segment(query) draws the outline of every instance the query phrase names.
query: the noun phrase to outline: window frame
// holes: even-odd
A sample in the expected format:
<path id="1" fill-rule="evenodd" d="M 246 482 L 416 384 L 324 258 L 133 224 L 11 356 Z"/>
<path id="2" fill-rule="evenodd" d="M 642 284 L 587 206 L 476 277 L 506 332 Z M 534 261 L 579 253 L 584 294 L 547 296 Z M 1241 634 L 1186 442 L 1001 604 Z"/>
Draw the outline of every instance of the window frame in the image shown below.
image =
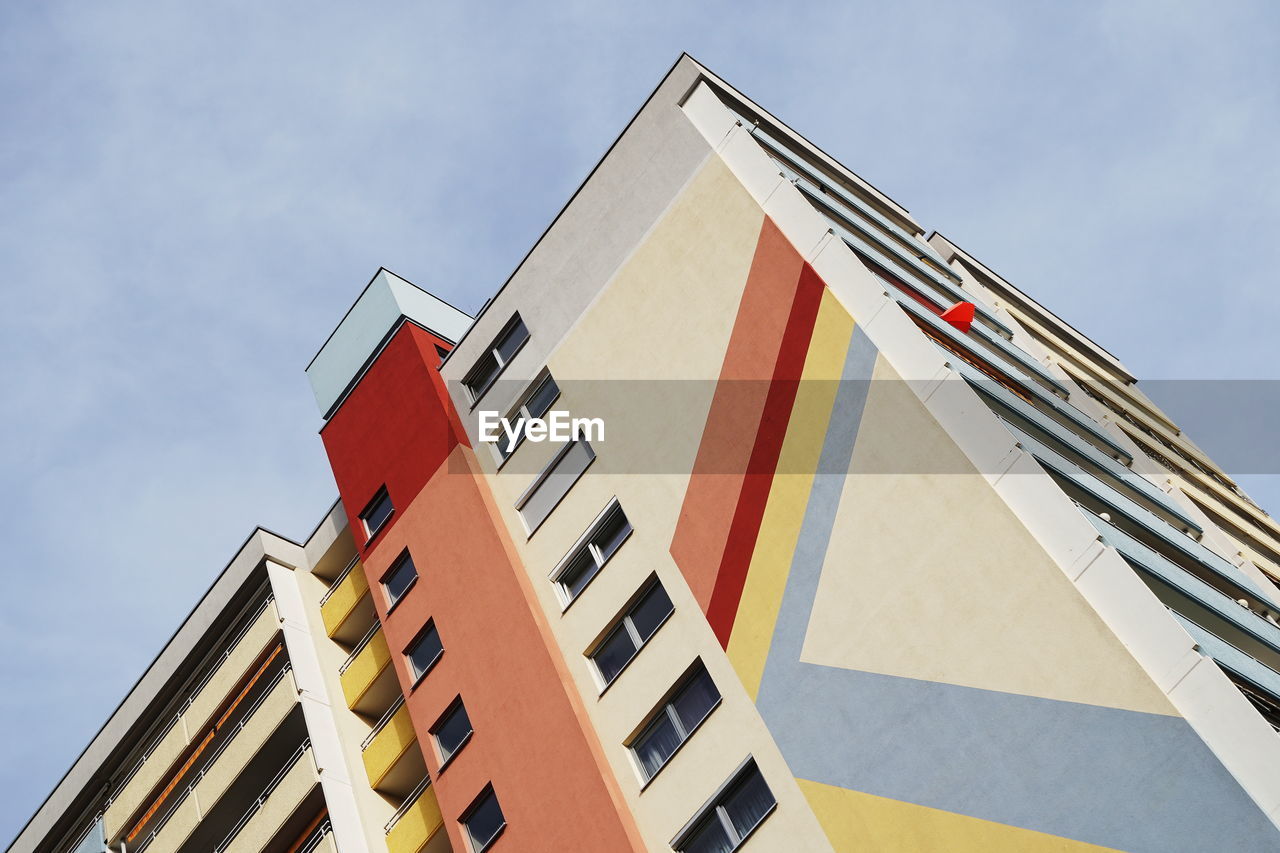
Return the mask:
<path id="1" fill-rule="evenodd" d="M 435 667 L 443 656 L 445 649 L 441 635 L 432 618 L 428 620 L 424 626 L 404 648 L 402 652 L 406 660 L 411 678 L 411 689 L 416 688 Z M 412 657 L 412 652 L 430 633 L 434 633 L 440 646 L 439 650 L 418 674 L 414 672 L 414 665 Z"/>
<path id="2" fill-rule="evenodd" d="M 602 695 L 622 675 L 643 649 L 675 614 L 675 607 L 659 577 L 655 573 L 650 575 L 609 624 L 598 638 L 584 654 Z M 637 642 L 638 633 L 631 615 L 654 590 L 661 590 L 671 607 L 658 622 L 651 633 L 641 641 Z M 606 678 L 595 657 L 619 630 L 627 633 L 633 644 L 633 650 L 611 678 Z"/>
<path id="3" fill-rule="evenodd" d="M 400 602 L 404 600 L 416 584 L 420 576 L 408 548 L 405 548 L 392 562 L 390 566 L 380 577 L 379 582 L 387 607 L 388 614 L 397 607 Z M 402 592 L 395 598 L 391 597 L 387 584 L 387 579 L 407 562 L 413 570 L 413 576 L 405 586 Z"/>
<path id="4" fill-rule="evenodd" d="M 516 402 L 509 408 L 503 419 L 511 423 L 517 416 L 520 422 L 536 417 L 543 417 L 550 408 L 562 396 L 562 390 L 550 370 L 544 367 L 517 398 Z M 498 440 L 489 444 L 494 457 L 497 469 L 503 467 L 525 440 L 525 432 L 521 430 L 507 453 L 503 454 L 500 448 L 506 437 L 500 426 Z M 547 382 L 554 384 L 557 391 L 548 402 L 547 407 L 542 414 L 534 415 L 527 408 L 528 403 Z"/>
<path id="5" fill-rule="evenodd" d="M 484 353 L 475 362 L 463 377 L 462 383 L 469 397 L 472 410 L 493 386 L 506 368 L 530 340 L 531 334 L 519 312 L 515 312 L 490 343 Z M 500 345 L 518 327 L 524 328 L 524 337 L 505 359 L 500 353 Z M 492 360 L 496 366 L 492 376 L 480 387 L 475 384 L 481 372 L 481 366 L 488 360 Z"/>
<path id="6" fill-rule="evenodd" d="M 441 773 L 466 746 L 475 734 L 474 726 L 459 694 L 439 716 L 428 730 L 432 738 L 439 762 L 437 774 Z M 449 753 L 445 754 L 439 739 L 439 731 L 451 717 L 459 711 L 466 716 L 468 731 Z"/>
<path id="7" fill-rule="evenodd" d="M 661 773 L 723 703 L 723 695 L 702 660 L 698 658 L 682 674 L 657 705 L 624 743 L 641 782 L 640 791 L 644 790 Z M 637 744 L 663 719 L 669 721 L 678 733 L 684 733 L 674 748 L 650 774 L 644 766 L 636 750 Z M 693 685 L 700 675 L 704 675 L 716 694 L 716 698 L 695 724 L 686 728 L 674 706 L 677 698 Z"/>
<path id="8" fill-rule="evenodd" d="M 614 495 L 548 575 L 555 588 L 563 613 L 581 596 L 604 568 L 616 555 L 635 532 L 634 526 L 622 508 L 618 498 Z M 603 531 L 616 513 L 620 515 L 627 528 L 620 539 L 607 556 L 593 540 L 594 536 Z M 585 553 L 590 556 L 594 566 L 590 575 L 576 593 L 571 593 L 563 581 L 578 558 Z"/>
<path id="9" fill-rule="evenodd" d="M 503 833 L 507 825 L 507 821 L 491 781 L 480 792 L 472 801 L 458 818 L 458 822 L 461 826 L 467 841 L 473 853 L 483 853 L 490 848 Z M 492 835 L 485 842 L 477 843 L 468 821 L 482 806 L 490 798 L 497 805 L 502 821 Z"/>
<path id="10" fill-rule="evenodd" d="M 738 851 L 778 808 L 777 798 L 754 757 L 750 754 L 716 790 L 672 839 L 669 846 L 677 853 L 685 853 L 684 846 L 692 840 L 697 833 L 714 821 L 718 821 L 732 845 L 729 852 Z M 773 802 L 747 831 L 738 832 L 723 803 L 739 791 L 747 782 L 753 772 L 763 783 Z"/>
<path id="11" fill-rule="evenodd" d="M 517 499 L 514 506 L 526 530 L 526 538 L 530 539 L 545 522 L 596 460 L 597 456 L 595 449 L 584 437 L 566 442 L 561 447 L 525 490 Z M 525 513 L 526 510 L 541 489 L 557 472 L 559 468 L 571 455 L 575 448 L 581 446 L 587 455 L 587 460 L 565 485 L 563 490 L 547 508 L 546 512 L 533 524 Z"/>
<path id="12" fill-rule="evenodd" d="M 357 516 L 360 521 L 366 535 L 366 543 L 372 541 L 380 532 L 386 528 L 395 514 L 395 507 L 390 498 L 387 486 L 383 483 Z M 390 508 L 387 514 L 376 527 L 371 527 L 368 518 L 375 505 L 384 499 Z"/>

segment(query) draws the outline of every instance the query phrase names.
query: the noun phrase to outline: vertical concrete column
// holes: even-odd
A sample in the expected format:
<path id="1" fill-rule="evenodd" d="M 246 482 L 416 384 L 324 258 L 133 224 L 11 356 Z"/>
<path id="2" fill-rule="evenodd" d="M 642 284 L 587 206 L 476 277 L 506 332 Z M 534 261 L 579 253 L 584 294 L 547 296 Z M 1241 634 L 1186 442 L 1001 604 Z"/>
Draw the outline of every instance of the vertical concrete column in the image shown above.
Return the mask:
<path id="1" fill-rule="evenodd" d="M 349 770 L 345 761 L 331 702 L 322 673 L 313 637 L 309 629 L 302 596 L 293 569 L 267 559 L 266 566 L 281 622 L 286 648 L 290 658 L 308 732 L 311 741 L 313 758 L 319 773 L 337 848 L 345 853 L 370 853 L 359 814 Z"/>

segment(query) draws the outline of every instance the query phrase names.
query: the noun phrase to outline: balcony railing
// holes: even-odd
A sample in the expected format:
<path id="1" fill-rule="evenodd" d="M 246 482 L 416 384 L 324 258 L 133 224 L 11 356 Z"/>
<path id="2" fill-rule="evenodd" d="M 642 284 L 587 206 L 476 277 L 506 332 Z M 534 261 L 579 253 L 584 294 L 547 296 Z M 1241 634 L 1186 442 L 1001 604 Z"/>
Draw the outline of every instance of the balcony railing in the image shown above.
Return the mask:
<path id="1" fill-rule="evenodd" d="M 357 643 L 343 663 L 339 667 L 339 675 L 343 674 L 353 664 L 360 654 L 378 633 L 381 627 L 380 621 L 375 621 L 368 631 Z"/>
<path id="2" fill-rule="evenodd" d="M 229 848 L 240 833 L 263 808 L 271 796 L 281 785 L 301 761 L 309 760 L 310 740 L 306 739 L 290 757 L 284 766 L 271 780 L 259 796 L 219 844 L 214 849 L 214 853 L 221 853 Z M 270 839 L 263 839 L 264 843 Z"/>
<path id="3" fill-rule="evenodd" d="M 401 805 L 384 826 L 385 833 L 390 833 L 395 826 L 406 813 L 415 805 L 417 801 L 422 795 L 432 784 L 429 776 L 423 779 L 409 794 Z"/>
<path id="4" fill-rule="evenodd" d="M 260 649 L 242 649 L 244 641 L 256 630 L 268 626 L 273 636 L 277 627 L 273 618 L 266 618 L 274 605 L 274 597 L 268 596 L 254 611 L 217 656 L 205 662 L 205 670 L 197 683 L 191 688 L 177 711 L 162 721 L 142 756 L 114 789 L 104 809 L 105 836 L 112 839 L 142 803 L 143 797 L 160 781 L 161 775 L 177 761 L 191 741 L 191 732 L 202 731 L 210 716 L 222 702 L 226 695 L 206 695 L 213 681 L 222 673 L 229 660 L 239 651 L 246 655 L 251 652 L 256 656 Z M 149 762 L 153 762 L 152 771 L 155 777 L 143 779 L 133 790 L 129 790 Z"/>
<path id="5" fill-rule="evenodd" d="M 292 666 L 287 663 L 284 667 L 272 680 L 233 728 L 226 733 L 226 737 L 187 785 L 148 835 L 140 841 L 135 841 L 129 848 L 137 853 L 144 853 L 163 832 L 172 820 L 182 811 L 188 800 L 212 774 L 216 770 L 222 769 L 216 764 L 228 749 L 237 744 L 236 738 L 247 727 L 258 721 L 258 711 L 276 696 L 282 682 L 291 676 Z M 206 812 L 224 791 L 225 787 L 215 795 L 203 800 L 203 808 Z M 175 849 L 184 841 L 185 837 L 175 842 Z M 203 796 L 208 793 L 200 791 Z M 229 778 L 225 783 L 231 783 Z"/>
<path id="6" fill-rule="evenodd" d="M 380 719 L 375 724 L 373 728 L 366 738 L 362 741 L 361 746 L 362 751 L 368 748 L 378 735 L 386 726 L 404 704 L 404 696 L 400 695 Z"/>
<path id="7" fill-rule="evenodd" d="M 353 558 L 332 582 L 326 592 L 321 598 L 319 603 L 321 607 L 325 604 L 351 572 L 359 563 L 359 556 Z"/>

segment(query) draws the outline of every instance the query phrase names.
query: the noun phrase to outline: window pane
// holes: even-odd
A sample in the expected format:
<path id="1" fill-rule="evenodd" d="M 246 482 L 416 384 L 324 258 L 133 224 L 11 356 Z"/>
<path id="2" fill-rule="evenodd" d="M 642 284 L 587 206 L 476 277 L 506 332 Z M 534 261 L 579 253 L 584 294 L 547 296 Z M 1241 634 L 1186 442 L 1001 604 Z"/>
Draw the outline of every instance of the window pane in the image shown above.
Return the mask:
<path id="1" fill-rule="evenodd" d="M 553 377 L 547 376 L 534 392 L 530 395 L 525 404 L 530 415 L 534 417 L 543 417 L 559 393 L 559 389 Z"/>
<path id="2" fill-rule="evenodd" d="M 383 584 L 390 604 L 394 604 L 404 593 L 417 576 L 416 569 L 412 560 L 407 551 L 396 563 L 384 579 Z"/>
<path id="3" fill-rule="evenodd" d="M 499 424 L 498 433 L 499 437 L 496 445 L 500 454 L 504 459 L 512 453 L 522 437 L 523 417 L 513 416 L 509 419 L 509 425 L 512 432 L 508 433 L 505 427 Z"/>
<path id="4" fill-rule="evenodd" d="M 360 517 L 365 521 L 367 531 L 370 535 L 380 528 L 391 514 L 393 508 L 388 494 L 383 490 L 369 505 Z"/>
<path id="5" fill-rule="evenodd" d="M 615 508 L 603 521 L 591 538 L 592 543 L 600 550 L 602 561 L 608 560 L 621 544 L 632 528 L 621 508 Z"/>
<path id="6" fill-rule="evenodd" d="M 502 364 L 506 363 L 520 346 L 529 336 L 527 329 L 520 318 L 516 318 L 513 325 L 494 345 Z"/>
<path id="7" fill-rule="evenodd" d="M 704 668 L 674 697 L 672 703 L 681 722 L 687 732 L 691 731 L 709 712 L 721 696 Z"/>
<path id="8" fill-rule="evenodd" d="M 538 485 L 519 508 L 526 525 L 531 533 L 537 529 L 595 458 L 595 453 L 588 442 L 580 440 L 572 443 L 539 478 Z"/>
<path id="9" fill-rule="evenodd" d="M 572 557 L 567 567 L 558 579 L 570 601 L 576 598 L 598 571 L 599 567 L 590 553 L 584 549 Z"/>
<path id="10" fill-rule="evenodd" d="M 683 853 L 729 853 L 733 850 L 734 844 L 718 818 L 713 814 L 703 827 L 699 828 L 679 849 Z"/>
<path id="11" fill-rule="evenodd" d="M 490 790 L 484 797 L 467 815 L 465 822 L 474 850 L 480 850 L 492 840 L 504 825 L 505 821 L 495 795 Z"/>
<path id="12" fill-rule="evenodd" d="M 632 748 L 638 760 L 646 778 L 651 778 L 662 766 L 680 744 L 681 739 L 664 707 L 656 719 L 642 734 Z"/>
<path id="13" fill-rule="evenodd" d="M 757 767 L 753 763 L 745 779 L 724 797 L 723 804 L 731 821 L 740 838 L 749 833 L 775 804 L 775 799 Z"/>
<path id="14" fill-rule="evenodd" d="M 606 684 L 611 682 L 636 652 L 636 647 L 629 633 L 623 625 L 619 625 L 603 643 L 593 657 L 597 667 Z"/>
<path id="15" fill-rule="evenodd" d="M 460 747 L 473 730 L 467 714 L 463 705 L 460 703 L 452 708 L 433 730 L 442 759 L 447 759 Z"/>
<path id="16" fill-rule="evenodd" d="M 673 606 L 663 587 L 659 584 L 655 584 L 653 588 L 642 597 L 631 611 L 630 618 L 642 642 L 650 637 L 661 623 L 673 610 Z"/>
<path id="17" fill-rule="evenodd" d="M 411 669 L 415 680 L 430 668 L 443 649 L 441 641 L 433 624 L 415 643 L 408 652 Z"/>
<path id="18" fill-rule="evenodd" d="M 477 397 L 487 389 L 499 372 L 500 366 L 490 353 L 481 358 L 468 376 L 465 383 L 471 392 L 473 399 Z"/>

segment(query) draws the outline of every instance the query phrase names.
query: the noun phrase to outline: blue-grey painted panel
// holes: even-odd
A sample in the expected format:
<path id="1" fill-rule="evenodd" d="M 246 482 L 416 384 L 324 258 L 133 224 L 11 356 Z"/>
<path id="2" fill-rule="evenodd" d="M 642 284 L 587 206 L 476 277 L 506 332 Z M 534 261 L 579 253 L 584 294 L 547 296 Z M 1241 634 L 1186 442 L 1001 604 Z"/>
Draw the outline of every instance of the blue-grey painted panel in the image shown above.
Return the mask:
<path id="1" fill-rule="evenodd" d="M 306 369 L 320 412 L 327 417 L 399 320 L 406 317 L 451 341 L 459 340 L 473 321 L 471 317 L 405 280 L 380 269 Z"/>

